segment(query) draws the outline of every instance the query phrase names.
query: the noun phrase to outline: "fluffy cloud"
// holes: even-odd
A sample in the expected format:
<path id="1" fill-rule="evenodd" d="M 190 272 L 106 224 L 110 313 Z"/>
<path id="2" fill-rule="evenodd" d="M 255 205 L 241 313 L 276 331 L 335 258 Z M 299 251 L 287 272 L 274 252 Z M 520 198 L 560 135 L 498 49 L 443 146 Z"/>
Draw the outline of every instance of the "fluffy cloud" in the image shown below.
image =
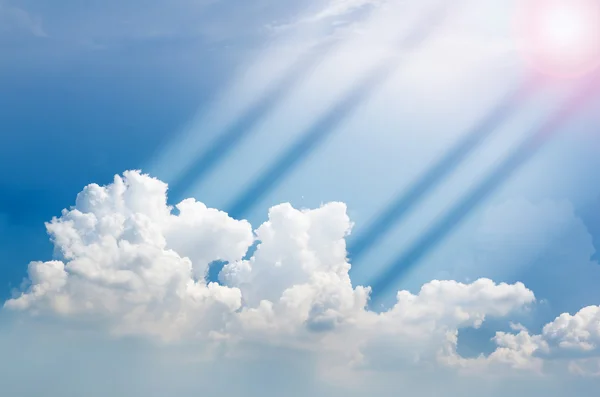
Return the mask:
<path id="1" fill-rule="evenodd" d="M 507 369 L 522 371 L 529 373 L 542 374 L 544 370 L 544 360 L 535 355 L 539 352 L 547 352 L 548 348 L 547 344 L 541 336 L 537 335 L 532 336 L 525 329 L 517 334 L 498 332 L 493 340 L 498 347 L 490 355 L 486 357 L 482 355 L 476 358 L 465 359 L 457 354 L 455 348 L 456 343 L 455 339 L 449 339 L 448 354 L 441 359 L 449 366 L 457 368 L 465 373 L 476 374 L 487 373 L 505 375 Z"/>
<path id="2" fill-rule="evenodd" d="M 566 313 L 562 314 L 552 322 L 546 325 L 543 330 L 543 334 L 545 338 L 556 343 L 559 348 L 582 352 L 596 350 L 600 345 L 600 306 L 590 306 L 582 309 L 574 315 Z"/>
<path id="3" fill-rule="evenodd" d="M 419 292 L 399 291 L 394 306 L 380 313 L 368 309 L 370 288 L 351 284 L 345 238 L 353 226 L 342 203 L 330 203 L 313 210 L 298 210 L 286 203 L 270 208 L 268 220 L 253 231 L 248 221 L 240 221 L 194 200 L 185 200 L 173 208 L 167 205 L 167 184 L 135 171 L 127 171 L 107 186 L 89 185 L 78 195 L 75 205 L 46 225 L 57 252 L 55 260 L 29 263 L 28 285 L 4 306 L 9 309 L 94 324 L 113 333 L 149 336 L 169 341 L 180 340 L 222 345 L 234 352 L 240 345 L 275 346 L 305 350 L 319 354 L 327 363 L 352 370 L 370 370 L 381 368 L 448 366 L 471 372 L 501 368 L 512 370 L 543 371 L 543 355 L 549 356 L 556 349 L 594 350 L 599 342 L 599 308 L 587 308 L 573 316 L 565 314 L 546 326 L 541 335 L 532 335 L 523 327 L 513 327 L 516 333 L 498 333 L 494 339 L 497 348 L 489 357 L 463 358 L 457 352 L 457 336 L 460 329 L 480 326 L 489 317 L 501 318 L 525 309 L 535 301 L 534 294 L 521 283 L 507 284 L 480 279 L 469 284 L 435 280 L 423 285 Z M 217 260 L 228 262 L 219 276 L 220 283 L 207 283 L 204 276 L 210 263 Z M 573 372 L 587 368 L 593 364 L 572 361 Z M 250 259 L 245 257 L 249 248 L 256 240 L 260 243 Z"/>
<path id="4" fill-rule="evenodd" d="M 235 221 L 222 212 L 206 208 L 203 204 L 188 200 L 177 205 L 179 215 L 174 215 L 166 203 L 167 184 L 136 172 L 126 172 L 123 177 L 116 176 L 112 184 L 105 187 L 89 185 L 78 195 L 75 206 L 47 224 L 47 229 L 54 243 L 59 260 L 44 262 L 32 262 L 29 266 L 29 280 L 31 285 L 26 293 L 6 303 L 6 307 L 37 312 L 51 311 L 63 315 L 84 317 L 94 320 L 101 318 L 108 322 L 111 330 L 117 333 L 148 333 L 168 338 L 176 338 L 193 329 L 199 331 L 210 316 L 237 310 L 242 303 L 239 289 L 222 287 L 216 284 L 206 284 L 202 276 L 212 260 L 239 260 L 253 241 L 252 229 L 246 221 Z"/>
<path id="5" fill-rule="evenodd" d="M 566 313 L 561 314 L 553 321 L 545 325 L 539 335 L 533 335 L 521 325 L 511 326 L 518 334 L 498 332 L 493 339 L 498 347 L 490 356 L 473 359 L 465 359 L 456 355 L 453 350 L 444 358 L 447 364 L 472 371 L 479 371 L 485 368 L 493 367 L 500 363 L 515 369 L 525 369 L 540 373 L 547 367 L 553 366 L 580 376 L 600 376 L 600 313 L 600 306 L 588 306 L 573 315 Z"/>

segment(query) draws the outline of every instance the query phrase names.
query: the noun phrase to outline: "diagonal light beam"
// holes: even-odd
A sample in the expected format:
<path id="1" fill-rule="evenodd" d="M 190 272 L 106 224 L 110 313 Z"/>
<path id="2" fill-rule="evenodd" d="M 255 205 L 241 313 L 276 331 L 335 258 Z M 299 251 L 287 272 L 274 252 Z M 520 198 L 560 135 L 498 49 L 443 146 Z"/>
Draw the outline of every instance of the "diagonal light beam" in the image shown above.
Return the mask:
<path id="1" fill-rule="evenodd" d="M 291 67 L 285 73 L 278 81 L 241 115 L 236 119 L 204 149 L 202 153 L 186 170 L 177 180 L 171 182 L 170 195 L 177 200 L 181 199 L 187 189 L 194 184 L 201 182 L 211 170 L 215 168 L 224 157 L 238 146 L 268 114 L 272 108 L 297 87 L 310 72 L 323 59 L 323 55 L 333 46 L 334 41 L 328 41 L 309 50 Z"/>
<path id="2" fill-rule="evenodd" d="M 450 174 L 486 139 L 492 135 L 497 129 L 518 107 L 519 101 L 531 95 L 533 91 L 533 84 L 525 83 L 510 92 L 493 108 L 491 112 L 458 141 L 453 147 L 444 154 L 442 158 L 425 171 L 421 176 L 410 185 L 407 191 L 396 198 L 384 209 L 356 239 L 350 242 L 348 250 L 351 261 L 354 262 L 364 255 L 377 241 L 406 216 L 409 212 L 425 195 Z"/>
<path id="3" fill-rule="evenodd" d="M 482 182 L 469 192 L 434 224 L 404 252 L 399 256 L 388 266 L 387 270 L 382 273 L 370 284 L 373 292 L 371 298 L 374 303 L 395 283 L 436 247 L 471 213 L 474 208 L 487 198 L 512 176 L 514 172 L 530 159 L 547 142 L 561 131 L 564 125 L 597 91 L 597 86 L 588 82 L 575 91 L 555 114 L 550 118 L 535 132 L 531 134 L 490 173 Z"/>
<path id="4" fill-rule="evenodd" d="M 345 94 L 343 99 L 337 103 L 311 126 L 305 132 L 256 179 L 249 186 L 228 208 L 229 215 L 239 219 L 245 216 L 249 210 L 277 185 L 321 143 L 334 132 L 337 127 L 354 111 L 378 88 L 383 85 L 400 64 L 401 57 L 397 56 L 379 63 Z M 405 51 L 416 50 L 424 41 L 430 37 L 445 16 L 449 7 L 447 3 L 437 7 L 427 15 L 409 35 L 400 40 L 398 44 L 399 49 Z"/>

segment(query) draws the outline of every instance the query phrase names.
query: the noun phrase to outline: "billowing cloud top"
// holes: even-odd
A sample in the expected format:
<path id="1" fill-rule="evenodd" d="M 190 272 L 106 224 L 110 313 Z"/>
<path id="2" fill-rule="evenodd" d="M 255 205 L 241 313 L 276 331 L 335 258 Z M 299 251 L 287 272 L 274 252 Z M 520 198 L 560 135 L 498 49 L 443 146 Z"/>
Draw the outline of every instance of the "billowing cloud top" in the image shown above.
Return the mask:
<path id="1" fill-rule="evenodd" d="M 233 350 L 242 343 L 258 343 L 309 350 L 342 367 L 354 370 L 388 365 L 401 366 L 443 366 L 479 373 L 490 368 L 517 371 L 543 372 L 547 361 L 557 356 L 569 358 L 565 363 L 575 373 L 592 373 L 598 370 L 590 360 L 600 343 L 600 307 L 588 307 L 573 315 L 564 314 L 544 327 L 541 335 L 533 335 L 522 327 L 514 326 L 515 333 L 498 332 L 494 340 L 498 348 L 488 357 L 464 358 L 457 353 L 457 337 L 459 329 L 479 326 L 489 317 L 501 318 L 526 308 L 535 301 L 534 294 L 522 284 L 497 284 L 486 278 L 468 284 L 435 280 L 425 284 L 417 294 L 399 290 L 395 305 L 381 314 L 368 309 L 370 288 L 351 284 L 345 239 L 352 227 L 344 203 L 330 203 L 313 210 L 297 210 L 287 203 L 270 208 L 268 220 L 254 231 L 247 221 L 233 219 L 224 213 L 191 199 L 181 201 L 174 209 L 167 205 L 167 184 L 136 171 L 127 171 L 107 186 L 89 185 L 78 195 L 75 206 L 47 224 L 56 252 L 56 260 L 30 263 L 28 285 L 4 306 L 9 309 L 36 314 L 54 315 L 65 320 L 98 325 L 114 335 L 140 335 L 166 341 L 185 340 L 205 344 L 223 344 Z M 223 261 L 227 263 L 219 275 L 220 283 L 207 283 L 204 277 L 212 261 Z M 259 246 L 250 258 L 246 258 L 248 250 L 257 241 Z"/>

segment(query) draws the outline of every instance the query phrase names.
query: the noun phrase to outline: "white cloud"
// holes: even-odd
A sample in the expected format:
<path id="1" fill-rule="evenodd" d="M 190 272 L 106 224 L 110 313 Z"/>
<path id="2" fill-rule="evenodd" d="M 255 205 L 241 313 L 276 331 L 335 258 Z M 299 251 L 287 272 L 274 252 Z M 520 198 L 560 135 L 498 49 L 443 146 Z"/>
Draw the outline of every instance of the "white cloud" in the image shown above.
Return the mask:
<path id="1" fill-rule="evenodd" d="M 5 1 L 0 1 L 0 31 L 24 31 L 34 36 L 41 37 L 47 37 L 47 34 L 44 29 L 41 18 L 32 15 L 23 9 L 12 5 Z"/>
<path id="2" fill-rule="evenodd" d="M 544 370 L 544 360 L 534 355 L 540 352 L 546 352 L 548 348 L 547 344 L 541 336 L 532 336 L 525 330 L 516 334 L 512 334 L 499 331 L 493 339 L 497 347 L 490 355 L 486 357 L 482 355 L 476 358 L 467 358 L 460 357 L 456 352 L 455 347 L 456 341 L 448 347 L 449 353 L 446 357 L 442 358 L 449 366 L 458 368 L 463 372 L 469 374 L 485 374 L 497 376 L 506 376 L 508 370 L 526 371 L 527 373 L 542 374 Z"/>
<path id="3" fill-rule="evenodd" d="M 558 364 L 558 368 L 565 369 L 573 374 L 583 376 L 600 376 L 600 353 L 598 349 L 600 341 L 600 306 L 590 306 L 582 309 L 574 315 L 563 313 L 553 321 L 545 325 L 540 335 L 533 335 L 520 324 L 511 326 L 516 331 L 520 331 L 516 334 L 498 332 L 493 339 L 498 347 L 494 352 L 487 357 L 481 357 L 474 359 L 464 359 L 455 355 L 449 355 L 447 362 L 451 365 L 472 371 L 480 371 L 485 368 L 493 366 L 500 363 L 516 369 L 528 369 L 541 374 L 546 368 L 550 367 L 549 363 Z"/>
<path id="4" fill-rule="evenodd" d="M 222 212 L 206 208 L 203 204 L 188 199 L 178 205 L 179 215 L 173 215 L 166 203 L 166 184 L 136 172 L 126 172 L 123 177 L 116 176 L 113 183 L 105 187 L 90 184 L 78 196 L 75 206 L 47 224 L 48 231 L 62 260 L 46 262 L 34 262 L 29 265 L 29 277 L 31 285 L 27 293 L 6 303 L 7 307 L 41 312 L 49 310 L 65 315 L 103 318 L 110 322 L 110 330 L 119 333 L 149 333 L 172 339 L 192 330 L 199 332 L 206 319 L 220 311 L 229 312 L 237 310 L 242 302 L 239 289 L 222 287 L 216 284 L 206 285 L 203 276 L 211 260 L 240 260 L 253 241 L 251 226 L 246 221 L 235 221 Z"/>
<path id="5" fill-rule="evenodd" d="M 362 11 L 371 11 L 382 8 L 391 2 L 387 0 L 329 0 L 324 2 L 312 2 L 307 12 L 303 12 L 302 15 L 292 18 L 291 22 L 270 24 L 268 26 L 275 31 L 282 31 L 301 27 L 305 29 L 310 25 L 317 26 L 338 27 L 346 25 L 353 25 L 362 20 L 361 16 L 356 17 L 356 13 Z"/>
<path id="6" fill-rule="evenodd" d="M 325 7 L 307 20 L 312 22 L 330 18 L 339 17 L 364 7 L 371 6 L 378 6 L 387 1 L 385 0 L 330 0 Z"/>
<path id="7" fill-rule="evenodd" d="M 498 347 L 489 357 L 464 358 L 457 354 L 457 336 L 460 329 L 480 326 L 489 317 L 503 318 L 525 309 L 535 301 L 534 294 L 521 283 L 507 284 L 480 279 L 469 284 L 435 280 L 423 285 L 418 293 L 398 291 L 396 305 L 380 314 L 367 309 L 370 288 L 352 285 L 346 253 L 345 237 L 350 233 L 352 225 L 343 203 L 330 203 L 313 210 L 296 210 L 287 203 L 273 207 L 266 222 L 253 232 L 248 221 L 239 221 L 193 200 L 186 200 L 177 205 L 178 213 L 167 205 L 167 184 L 136 171 L 127 171 L 107 186 L 89 185 L 77 196 L 76 205 L 46 225 L 57 252 L 57 260 L 30 263 L 27 289 L 5 303 L 5 308 L 45 315 L 55 314 L 62 319 L 96 326 L 117 335 L 155 336 L 160 340 L 199 343 L 205 346 L 222 346 L 228 354 L 239 354 L 243 346 L 270 346 L 304 350 L 315 354 L 322 366 L 358 373 L 399 368 L 451 367 L 469 373 L 519 371 L 543 372 L 543 355 L 550 356 L 554 349 L 590 350 L 598 345 L 599 317 L 597 308 L 587 308 L 573 316 L 563 315 L 545 327 L 541 335 L 532 335 L 522 326 L 513 326 L 517 334 L 498 332 L 494 340 Z M 216 260 L 228 261 L 220 276 L 223 285 L 207 284 L 203 277 L 210 262 Z M 261 242 L 251 258 L 242 259 L 256 238 Z"/>
<path id="8" fill-rule="evenodd" d="M 597 349 L 600 345 L 600 306 L 590 306 L 582 309 L 574 315 L 563 313 L 552 322 L 543 327 L 543 333 L 544 338 L 558 346 L 558 348 L 580 352 L 588 352 Z"/>

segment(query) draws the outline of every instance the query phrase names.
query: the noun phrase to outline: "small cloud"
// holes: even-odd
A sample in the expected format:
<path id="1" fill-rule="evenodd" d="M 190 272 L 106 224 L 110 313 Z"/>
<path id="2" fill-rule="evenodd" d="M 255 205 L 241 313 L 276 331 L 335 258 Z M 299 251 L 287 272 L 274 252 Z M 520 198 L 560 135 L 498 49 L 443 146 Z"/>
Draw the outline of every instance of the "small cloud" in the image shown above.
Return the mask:
<path id="1" fill-rule="evenodd" d="M 291 22 L 286 23 L 272 24 L 268 25 L 267 28 L 274 31 L 282 31 L 302 25 L 319 23 L 325 21 L 331 21 L 332 25 L 342 24 L 348 21 L 340 21 L 340 18 L 345 17 L 364 9 L 378 7 L 388 0 L 330 0 L 325 6 L 306 16 L 299 17 Z"/>
<path id="2" fill-rule="evenodd" d="M 381 5 L 386 0 L 333 0 L 328 3 L 326 7 L 322 9 L 311 17 L 306 18 L 305 21 L 310 22 L 314 22 L 330 18 L 340 17 L 366 7 L 373 7 Z"/>
<path id="3" fill-rule="evenodd" d="M 510 325 L 511 330 L 518 332 L 524 331 L 528 331 L 526 327 L 519 323 L 516 323 L 510 322 L 509 327 Z"/>

